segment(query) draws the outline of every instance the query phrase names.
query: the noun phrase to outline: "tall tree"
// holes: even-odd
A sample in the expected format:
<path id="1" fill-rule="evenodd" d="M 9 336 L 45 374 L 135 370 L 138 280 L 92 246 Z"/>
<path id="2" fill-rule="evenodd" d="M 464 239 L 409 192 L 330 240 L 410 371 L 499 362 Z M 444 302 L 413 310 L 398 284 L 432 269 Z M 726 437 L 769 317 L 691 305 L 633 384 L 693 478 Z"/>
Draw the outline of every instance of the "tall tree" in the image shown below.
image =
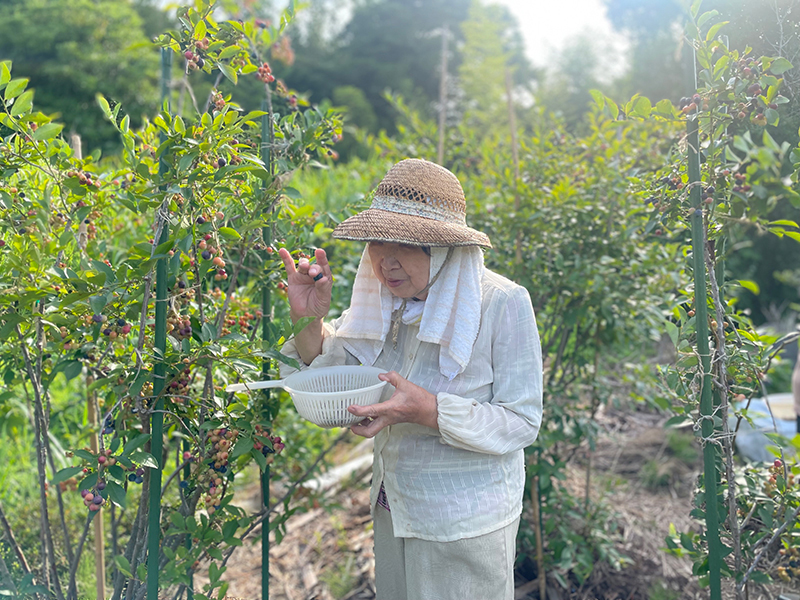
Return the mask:
<path id="1" fill-rule="evenodd" d="M 44 113 L 57 114 L 66 127 L 80 134 L 88 151 L 96 147 L 111 148 L 117 145 L 118 135 L 104 117 L 95 101 L 97 92 L 123 105 L 124 112 L 130 115 L 133 126 L 139 124 L 143 114 L 155 112 L 158 105 L 156 82 L 158 75 L 158 55 L 143 31 L 141 18 L 131 3 L 114 0 L 8 0 L 0 4 L 0 60 L 13 60 L 14 75 L 30 79 L 30 88 L 35 89 L 37 107 Z"/>

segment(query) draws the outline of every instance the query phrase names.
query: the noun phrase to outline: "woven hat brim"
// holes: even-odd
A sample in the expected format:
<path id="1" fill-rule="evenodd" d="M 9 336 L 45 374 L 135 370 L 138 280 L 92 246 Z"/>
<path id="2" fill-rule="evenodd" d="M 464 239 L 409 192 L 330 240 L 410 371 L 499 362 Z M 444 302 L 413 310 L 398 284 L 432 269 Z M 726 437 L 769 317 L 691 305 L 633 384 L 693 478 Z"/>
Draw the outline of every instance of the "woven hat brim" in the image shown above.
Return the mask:
<path id="1" fill-rule="evenodd" d="M 452 224 L 414 215 L 407 215 L 379 209 L 369 208 L 345 220 L 336 227 L 332 234 L 333 238 L 357 241 L 378 241 L 407 244 L 418 246 L 446 247 L 453 246 L 469 246 L 476 245 L 491 249 L 492 245 L 487 235 L 464 225 Z"/>

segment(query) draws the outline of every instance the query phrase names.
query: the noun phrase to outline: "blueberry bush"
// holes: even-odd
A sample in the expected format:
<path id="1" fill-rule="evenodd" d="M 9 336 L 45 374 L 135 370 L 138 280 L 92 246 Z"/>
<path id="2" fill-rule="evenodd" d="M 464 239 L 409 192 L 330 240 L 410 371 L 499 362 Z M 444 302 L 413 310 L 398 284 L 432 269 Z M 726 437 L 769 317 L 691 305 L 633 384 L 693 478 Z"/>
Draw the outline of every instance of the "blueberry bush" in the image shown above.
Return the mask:
<path id="1" fill-rule="evenodd" d="M 6 439 L 34 446 L 37 488 L 32 496 L 3 495 L 1 503 L 17 511 L 0 513 L 5 535 L 0 546 L 0 586 L 5 594 L 73 599 L 89 594 L 78 576 L 93 521 L 102 518 L 110 528 L 107 577 L 112 598 L 143 598 L 155 564 L 159 588 L 172 595 L 192 591 L 192 573 L 206 560 L 210 582 L 195 598 L 224 597 L 227 586 L 222 579 L 229 553 L 248 536 L 273 530 L 279 543 L 285 519 L 300 506 L 288 504 L 297 482 L 317 464 L 334 439 L 329 432 L 303 427 L 291 411 L 281 411 L 280 396 L 225 393 L 227 383 L 277 375 L 276 361 L 293 362 L 279 353 L 280 343 L 294 331 L 285 305 L 278 246 L 300 253 L 329 231 L 289 184 L 292 174 L 328 152 L 342 132 L 339 118 L 329 107 L 299 106 L 275 80 L 267 60 L 295 10 L 290 3 L 278 25 L 268 25 L 232 2 L 225 5 L 227 20 L 216 20 L 215 2 L 201 1 L 178 12 L 179 29 L 161 35 L 164 95 L 163 109 L 134 131 L 121 105 L 99 95 L 97 103 L 122 140 L 119 157 L 82 156 L 78 146 L 63 139 L 62 125 L 34 109 L 34 92 L 7 61 L 0 65 L 3 137 L 0 141 L 0 290 L 0 370 L 3 374 L 0 407 Z M 184 74 L 200 70 L 207 78 L 258 79 L 263 93 L 263 110 L 246 112 L 214 88 L 204 109 L 172 112 L 171 61 Z M 273 463 L 272 481 L 282 496 L 252 515 L 231 503 L 237 482 L 246 481 L 253 464 L 266 474 Z M 149 551 L 148 515 L 159 510 L 157 558 Z M 41 531 L 25 525 L 25 507 L 41 515 Z M 163 436 L 152 436 L 156 421 L 163 421 Z"/>

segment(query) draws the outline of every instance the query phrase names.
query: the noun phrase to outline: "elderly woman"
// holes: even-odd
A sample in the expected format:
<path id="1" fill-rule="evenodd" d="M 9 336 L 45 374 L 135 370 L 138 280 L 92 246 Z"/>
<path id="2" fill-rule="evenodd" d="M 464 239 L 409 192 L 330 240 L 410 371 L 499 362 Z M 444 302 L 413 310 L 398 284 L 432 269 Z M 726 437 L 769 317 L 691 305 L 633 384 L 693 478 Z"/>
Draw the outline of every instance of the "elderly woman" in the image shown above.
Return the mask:
<path id="1" fill-rule="evenodd" d="M 482 248 L 491 248 L 489 237 L 466 226 L 464 193 L 458 180 L 449 170 L 425 160 L 406 159 L 393 166 L 376 189 L 371 207 L 339 224 L 333 237 L 367 242 L 355 279 L 350 308 L 335 321 L 323 322 L 330 307 L 332 272 L 323 249 L 316 250 L 314 264 L 302 258 L 297 266 L 285 248 L 280 251 L 287 273 L 291 318 L 316 317 L 310 324 L 284 346 L 283 353 L 301 359 L 309 368 L 350 364 L 372 365 L 388 371 L 380 377 L 390 383 L 381 403 L 366 407 L 350 406 L 350 413 L 365 418 L 350 429 L 354 434 L 375 439 L 371 503 L 373 513 L 377 596 L 378 600 L 480 600 L 513 598 L 515 546 L 525 482 L 523 449 L 536 439 L 542 416 L 542 370 L 540 342 L 528 291 L 484 267 Z"/>

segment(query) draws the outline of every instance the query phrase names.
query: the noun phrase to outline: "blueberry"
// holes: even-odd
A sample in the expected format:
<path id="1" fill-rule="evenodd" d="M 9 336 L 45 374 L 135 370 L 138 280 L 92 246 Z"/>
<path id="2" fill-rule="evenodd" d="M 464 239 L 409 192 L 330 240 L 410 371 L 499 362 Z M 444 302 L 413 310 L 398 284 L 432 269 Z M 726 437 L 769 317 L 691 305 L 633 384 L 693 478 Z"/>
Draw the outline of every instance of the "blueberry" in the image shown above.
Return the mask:
<path id="1" fill-rule="evenodd" d="M 139 484 L 143 483 L 143 477 L 141 476 L 139 476 L 135 478 L 135 483 Z"/>
<path id="2" fill-rule="evenodd" d="M 103 330 L 103 334 L 107 336 L 109 336 L 112 332 L 113 331 L 109 328 L 107 328 Z"/>
<path id="3" fill-rule="evenodd" d="M 101 491 L 105 489 L 106 487 L 106 483 L 103 481 L 99 481 L 97 485 L 97 489 Z"/>
<path id="4" fill-rule="evenodd" d="M 205 223 L 205 219 L 203 216 L 199 216 L 198 218 L 197 216 L 196 223 L 200 225 L 201 225 Z"/>
<path id="5" fill-rule="evenodd" d="M 211 252 L 208 250 L 204 250 L 201 255 L 204 260 L 209 260 L 211 257 Z"/>
<path id="6" fill-rule="evenodd" d="M 94 504 L 98 505 L 102 504 L 104 500 L 103 497 L 98 495 L 99 496 L 94 497 L 93 502 Z"/>
<path id="7" fill-rule="evenodd" d="M 143 476 L 144 472 L 145 472 L 143 468 L 140 467 L 136 469 L 136 475 L 139 476 Z"/>
<path id="8" fill-rule="evenodd" d="M 124 327 L 127 323 L 125 319 L 121 318 L 120 317 L 117 321 L 117 325 L 120 327 Z"/>
<path id="9" fill-rule="evenodd" d="M 185 289 L 186 287 L 186 283 L 182 280 L 178 282 L 178 287 L 181 289 Z"/>
<path id="10" fill-rule="evenodd" d="M 184 480 L 182 481 L 180 481 L 179 486 L 182 488 L 188 488 L 188 481 Z"/>
<path id="11" fill-rule="evenodd" d="M 103 319 L 101 315 L 97 314 L 94 314 L 92 317 L 93 322 L 97 323 L 101 323 Z"/>
<path id="12" fill-rule="evenodd" d="M 136 475 L 132 473 L 133 474 L 129 474 L 128 479 L 129 481 L 133 482 L 137 479 Z"/>

